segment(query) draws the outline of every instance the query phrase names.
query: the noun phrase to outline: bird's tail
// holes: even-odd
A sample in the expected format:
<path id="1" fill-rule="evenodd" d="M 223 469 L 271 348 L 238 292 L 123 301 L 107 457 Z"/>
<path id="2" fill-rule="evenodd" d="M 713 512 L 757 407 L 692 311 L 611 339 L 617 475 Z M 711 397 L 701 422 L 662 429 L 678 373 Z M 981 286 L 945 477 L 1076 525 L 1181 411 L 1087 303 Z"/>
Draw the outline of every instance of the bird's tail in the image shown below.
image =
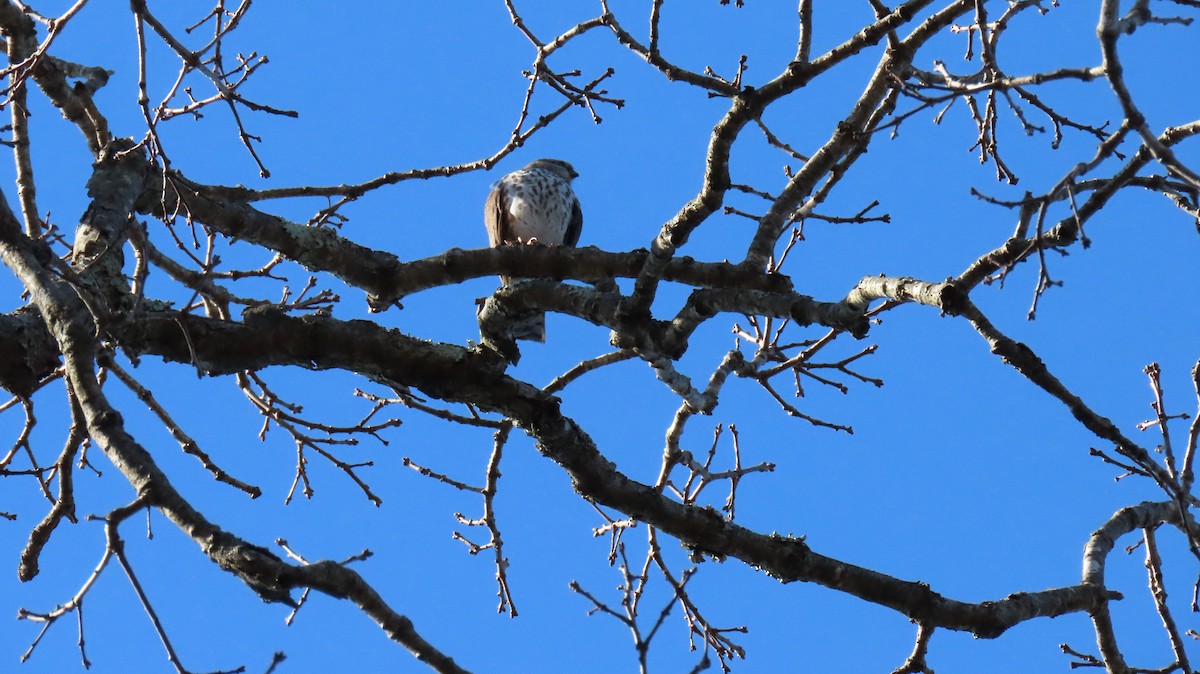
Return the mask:
<path id="1" fill-rule="evenodd" d="M 519 340 L 539 342 L 545 342 L 545 314 L 542 313 L 519 320 L 513 324 L 511 335 L 514 340 Z"/>

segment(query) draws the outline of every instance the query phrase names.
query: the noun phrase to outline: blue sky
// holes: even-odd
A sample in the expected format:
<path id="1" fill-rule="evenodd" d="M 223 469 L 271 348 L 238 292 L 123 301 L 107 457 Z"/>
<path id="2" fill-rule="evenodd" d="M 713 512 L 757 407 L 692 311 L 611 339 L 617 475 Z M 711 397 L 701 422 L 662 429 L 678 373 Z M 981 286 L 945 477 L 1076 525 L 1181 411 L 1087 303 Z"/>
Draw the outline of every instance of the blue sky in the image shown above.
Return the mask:
<path id="1" fill-rule="evenodd" d="M 887 313 L 861 344 L 844 337 L 829 352 L 841 358 L 878 343 L 859 368 L 885 387 L 850 382 L 848 395 L 812 384 L 798 404 L 805 413 L 855 427 L 853 436 L 790 419 L 751 382 L 732 380 L 713 416 L 692 419 L 683 446 L 707 450 L 716 423 L 738 425 L 744 462 L 772 461 L 777 471 L 746 477 L 738 494 L 738 522 L 758 530 L 804 535 L 816 551 L 908 580 L 922 580 L 954 600 L 978 601 L 1077 583 L 1083 544 L 1118 507 L 1161 497 L 1148 483 L 1124 479 L 1087 453 L 1097 443 L 1062 406 L 994 357 L 968 323 L 910 305 Z M 403 411 L 403 427 L 344 451 L 344 460 L 375 462 L 361 473 L 385 502 L 378 509 L 336 468 L 312 458 L 315 497 L 282 505 L 294 475 L 295 445 L 277 428 L 259 442 L 260 420 L 232 383 L 146 358 L 134 372 L 223 468 L 265 492 L 257 501 L 213 482 L 127 392 L 108 384 L 128 423 L 196 508 L 235 533 L 266 547 L 283 537 L 309 559 L 343 559 L 368 547 L 375 555 L 355 568 L 429 640 L 473 672 L 637 671 L 628 631 L 567 589 L 571 580 L 615 606 L 620 575 L 606 564 L 607 541 L 590 533 L 602 522 L 528 438 L 514 435 L 506 452 L 497 506 L 519 618 L 497 615 L 491 555 L 468 556 L 453 513 L 479 516 L 480 501 L 404 468 L 403 457 L 470 483 L 480 482 L 491 447 L 490 434 Z M 173 164 L 195 181 L 263 187 L 358 182 L 392 171 L 475 160 L 503 146 L 519 109 L 533 49 L 511 25 L 501 0 L 459 0 L 436 3 L 256 3 L 230 47 L 271 57 L 244 92 L 258 102 L 301 111 L 295 121 L 243 113 L 272 177 L 263 181 L 223 110 L 164 127 Z M 601 108 L 602 125 L 573 110 L 492 171 L 405 183 L 373 192 L 347 208 L 343 235 L 410 260 L 486 244 L 480 209 L 492 181 L 539 156 L 561 157 L 575 164 L 586 221 L 581 244 L 622 251 L 643 247 L 700 186 L 707 137 L 727 102 L 665 79 L 598 29 L 550 62 L 592 76 L 616 67 L 609 89 L 626 108 Z M 981 287 L 972 296 L 999 328 L 1031 346 L 1067 385 L 1147 447 L 1157 440 L 1133 427 L 1151 414 L 1144 365 L 1160 362 L 1170 412 L 1195 411 L 1190 379 L 1200 318 L 1190 294 L 1200 242 L 1194 224 L 1159 194 L 1128 191 L 1087 225 L 1093 246 L 1051 258 L 1051 273 L 1066 283 L 1043 297 L 1036 322 L 1026 320 L 1037 268 L 1022 264 L 1003 288 Z M 971 197 L 970 186 L 1004 199 L 1045 190 L 1095 149 L 1089 137 L 1071 133 L 1056 152 L 1047 134 L 1025 137 L 1012 116 L 1001 121 L 1002 147 L 1022 184 L 1005 187 L 971 150 L 975 128 L 961 104 L 936 127 L 928 113 L 907 120 L 896 139 L 878 138 L 820 213 L 849 216 L 877 198 L 892 222 L 845 225 L 810 222 L 786 269 L 801 292 L 836 302 L 863 276 L 885 274 L 940 282 L 1004 241 L 1015 225 L 1014 214 Z M 131 559 L 183 662 L 192 670 L 265 669 L 274 650 L 289 654 L 280 672 L 427 670 L 347 603 L 316 596 L 286 628 L 287 607 L 266 604 L 219 570 L 165 520 L 153 514 L 149 541 L 138 517 L 123 527 Z M 713 625 L 749 627 L 737 640 L 749 653 L 734 671 L 891 671 L 911 650 L 914 629 L 903 616 L 814 585 L 781 585 L 735 560 L 702 563 L 689 591 Z M 749 54 L 746 83 L 768 81 L 794 54 L 795 5 L 749 0 L 742 10 L 708 1 L 665 5 L 663 54 L 683 66 L 731 75 L 741 53 Z M 643 363 L 629 361 L 587 375 L 562 394 L 564 406 L 626 475 L 647 483 L 657 476 L 664 434 L 678 402 Z M 1075 615 L 1024 623 L 993 642 L 939 630 L 929 662 L 939 672 L 1067 671 L 1058 643 L 1095 652 L 1089 619 Z M 116 134 L 140 136 L 133 20 L 125 9 L 92 2 L 54 45 L 60 57 L 117 71 L 97 100 Z M 162 649 L 118 566 L 107 568 L 84 604 L 87 652 L 96 673 L 169 671 Z M 1122 41 L 1131 85 L 1155 130 L 1200 116 L 1195 59 L 1162 68 L 1163 60 L 1196 51 L 1195 32 L 1175 25 L 1150 27 Z M 1032 13 L 1014 22 L 1001 62 L 1011 73 L 1098 64 L 1093 3 L 1065 3 L 1042 17 Z M 65 229 L 84 211 L 90 160 L 79 135 L 35 93 L 31 101 L 40 204 Z M 771 128 L 803 152 L 816 148 L 860 92 L 880 50 L 869 50 L 767 114 Z M 102 555 L 103 527 L 87 521 L 57 530 L 34 583 L 5 582 L 4 610 L 48 610 L 72 596 Z M 461 344 L 478 337 L 473 301 L 497 285 L 488 277 L 406 298 L 404 310 L 371 317 L 419 337 Z M 1110 557 L 1111 586 L 1127 596 L 1113 608 L 1127 657 L 1140 666 L 1159 667 L 1171 658 L 1145 587 L 1141 553 Z M 316 419 L 351 424 L 367 410 L 355 387 L 386 393 L 349 374 L 267 371 L 268 382 Z M 608 331 L 560 316 L 550 318 L 548 344 L 526 347 L 514 375 L 538 385 L 608 348 Z M 16 621 L 0 631 L 0 669 L 32 673 L 79 671 L 76 625 L 72 617 L 53 626 L 28 663 L 15 668 L 38 626 Z M 0 494 L 0 509 L 20 517 L 0 524 L 0 562 L 14 568 L 30 528 L 49 507 L 32 482 L 11 477 Z M 735 216 L 713 216 L 680 253 L 707 260 L 740 259 L 754 225 Z M 1105 83 L 1047 85 L 1038 95 L 1098 126 L 1119 113 Z M 733 156 L 734 181 L 778 190 L 784 160 L 748 131 Z M 78 512 L 100 514 L 134 496 L 115 469 L 93 450 L 102 477 L 78 472 Z M 545 39 L 598 12 L 598 2 L 517 1 L 533 31 Z M 872 16 L 868 3 L 817 3 L 814 53 L 845 39 Z M 732 316 L 721 316 L 699 331 L 680 370 L 703 381 L 731 345 Z M 1162 532 L 1172 604 L 1183 627 L 1197 627 L 1185 609 L 1197 568 L 1178 535 Z M 35 448 L 45 463 L 58 452 L 67 426 L 60 386 L 38 394 Z M 677 607 L 652 648 L 651 672 L 687 672 L 695 661 Z M 930 69 L 935 58 L 964 73 L 962 36 L 939 38 L 915 63 Z M 150 3 L 173 28 L 203 16 L 206 3 Z M 324 278 L 343 298 L 336 317 L 367 317 L 361 293 Z M 621 0 L 611 6 L 640 35 L 645 29 L 646 3 Z M 262 207 L 303 222 L 325 203 L 301 200 Z M 237 242 L 221 251 L 230 264 L 259 265 L 270 256 Z M 172 85 L 174 63 L 153 62 L 151 99 Z M 12 275 L 0 274 L 0 311 L 22 304 Z M 652 580 L 643 620 L 650 623 L 670 594 Z M 689 289 L 665 288 L 654 309 L 669 317 Z M 7 444 L 20 430 L 19 410 L 0 414 L 0 435 Z M 631 558 L 640 564 L 645 531 L 627 532 Z M 664 541 L 677 572 L 690 564 L 674 541 Z M 187 296 L 152 277 L 150 288 L 182 302 Z M 539 114 L 559 105 L 543 88 L 533 105 Z M 14 204 L 10 163 L 2 163 L 0 185 Z M 45 1 L 36 8 L 52 16 L 71 3 Z M 302 288 L 307 273 L 290 268 L 292 289 Z M 731 195 L 730 204 L 754 209 L 754 200 Z"/>

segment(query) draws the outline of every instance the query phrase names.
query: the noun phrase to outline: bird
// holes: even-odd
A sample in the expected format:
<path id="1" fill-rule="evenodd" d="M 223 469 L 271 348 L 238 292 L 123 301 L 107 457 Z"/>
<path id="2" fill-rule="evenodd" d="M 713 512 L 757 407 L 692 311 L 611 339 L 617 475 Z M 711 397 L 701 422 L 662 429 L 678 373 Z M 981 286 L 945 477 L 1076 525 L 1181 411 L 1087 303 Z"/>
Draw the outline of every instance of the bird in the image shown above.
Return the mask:
<path id="1" fill-rule="evenodd" d="M 575 247 L 580 237 L 583 219 L 579 200 L 572 188 L 571 181 L 579 175 L 569 162 L 544 158 L 535 160 L 523 168 L 505 175 L 494 185 L 485 202 L 484 216 L 490 247 L 508 245 L 542 245 Z M 512 332 L 513 339 L 545 342 L 545 312 L 515 322 Z M 501 277 L 503 283 L 510 284 L 511 278 Z"/>

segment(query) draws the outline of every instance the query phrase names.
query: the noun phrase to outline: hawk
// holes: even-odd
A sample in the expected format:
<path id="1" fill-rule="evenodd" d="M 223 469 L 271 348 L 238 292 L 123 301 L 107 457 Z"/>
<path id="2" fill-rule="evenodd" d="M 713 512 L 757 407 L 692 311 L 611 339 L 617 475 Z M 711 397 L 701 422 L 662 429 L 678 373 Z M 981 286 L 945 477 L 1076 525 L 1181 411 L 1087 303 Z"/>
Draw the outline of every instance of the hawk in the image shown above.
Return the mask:
<path id="1" fill-rule="evenodd" d="M 525 167 L 506 175 L 495 184 L 486 201 L 484 214 L 490 246 L 494 247 L 511 244 L 538 244 L 556 246 L 575 246 L 579 239 L 582 226 L 582 214 L 579 201 L 571 187 L 571 182 L 578 174 L 569 163 L 556 159 L 538 159 Z M 545 342 L 545 315 L 542 313 L 517 322 L 511 335 L 515 339 Z M 502 281 L 506 284 L 512 280 L 502 276 Z"/>

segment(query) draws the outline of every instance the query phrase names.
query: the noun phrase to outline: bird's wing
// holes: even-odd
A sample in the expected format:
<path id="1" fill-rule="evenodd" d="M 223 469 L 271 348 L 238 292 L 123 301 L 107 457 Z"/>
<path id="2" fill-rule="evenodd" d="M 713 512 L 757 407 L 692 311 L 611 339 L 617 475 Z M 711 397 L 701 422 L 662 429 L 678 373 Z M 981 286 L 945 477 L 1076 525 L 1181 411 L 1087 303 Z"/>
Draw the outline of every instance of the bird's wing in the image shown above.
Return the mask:
<path id="1" fill-rule="evenodd" d="M 564 245 L 572 247 L 576 246 L 579 240 L 582 230 L 583 218 L 579 200 L 576 197 L 573 201 L 571 217 L 564 235 Z"/>
<path id="2" fill-rule="evenodd" d="M 508 213 L 506 193 L 503 183 L 497 183 L 490 192 L 485 203 L 484 215 L 490 247 L 495 247 L 511 241 L 511 229 L 508 220 Z"/>

